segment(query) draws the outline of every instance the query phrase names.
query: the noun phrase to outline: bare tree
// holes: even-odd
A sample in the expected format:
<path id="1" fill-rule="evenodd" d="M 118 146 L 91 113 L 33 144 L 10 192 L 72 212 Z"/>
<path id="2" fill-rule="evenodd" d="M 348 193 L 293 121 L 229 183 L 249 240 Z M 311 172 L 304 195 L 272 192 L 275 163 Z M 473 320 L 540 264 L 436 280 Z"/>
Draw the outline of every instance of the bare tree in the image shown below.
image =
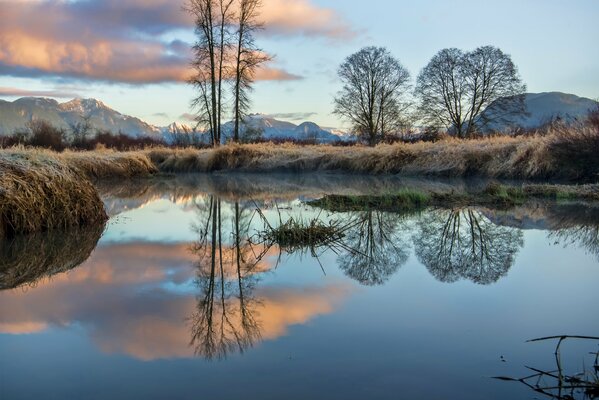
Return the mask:
<path id="1" fill-rule="evenodd" d="M 259 11 L 262 4 L 261 0 L 240 0 L 237 21 L 235 65 L 235 71 L 233 93 L 234 97 L 233 114 L 234 128 L 233 137 L 235 142 L 239 142 L 240 138 L 240 126 L 249 110 L 250 102 L 248 92 L 251 91 L 256 69 L 262 64 L 272 59 L 263 53 L 257 47 L 255 43 L 254 33 L 262 28 L 262 24 L 258 20 Z"/>
<path id="2" fill-rule="evenodd" d="M 71 122 L 69 125 L 71 132 L 71 145 L 75 147 L 84 147 L 86 141 L 91 134 L 93 129 L 93 125 L 91 123 L 91 115 L 81 115 L 79 120 L 75 122 Z"/>
<path id="3" fill-rule="evenodd" d="M 235 0 L 190 0 L 184 9 L 195 18 L 195 29 L 197 40 L 193 47 L 194 55 L 193 66 L 197 73 L 191 80 L 195 87 L 199 89 L 199 96 L 193 100 L 192 105 L 199 109 L 198 124 L 208 121 L 207 126 L 210 132 L 213 145 L 219 146 L 221 138 L 221 121 L 223 113 L 223 84 L 226 79 L 227 54 L 230 47 L 230 26 L 232 22 L 232 6 Z"/>
<path id="4" fill-rule="evenodd" d="M 403 97 L 408 90 L 409 72 L 383 47 L 367 47 L 348 57 L 338 70 L 338 74 L 344 85 L 334 101 L 335 106 L 334 113 L 350 122 L 354 131 L 368 141 L 369 145 L 374 145 L 388 134 L 398 130 L 404 123 L 403 117 L 407 104 Z"/>
<path id="5" fill-rule="evenodd" d="M 418 76 L 415 90 L 415 94 L 419 101 L 418 111 L 424 123 L 435 127 L 448 129 L 460 137 L 470 136 L 484 129 L 489 123 L 507 118 L 511 115 L 526 112 L 523 94 L 526 89 L 510 56 L 493 46 L 482 46 L 471 52 L 464 52 L 456 48 L 444 49 L 437 53 Z M 494 112 L 483 113 L 492 103 Z"/>

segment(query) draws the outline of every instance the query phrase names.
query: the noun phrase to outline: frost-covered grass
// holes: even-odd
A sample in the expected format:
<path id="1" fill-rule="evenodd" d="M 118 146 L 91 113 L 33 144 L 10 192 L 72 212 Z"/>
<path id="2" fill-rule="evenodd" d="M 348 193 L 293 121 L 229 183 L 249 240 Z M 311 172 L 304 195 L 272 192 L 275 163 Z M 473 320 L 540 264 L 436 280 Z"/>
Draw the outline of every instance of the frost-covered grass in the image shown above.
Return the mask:
<path id="1" fill-rule="evenodd" d="M 74 227 L 103 224 L 107 218 L 101 199 L 91 182 L 78 170 L 70 167 L 60 158 L 34 151 L 26 152 L 0 152 L 0 239 L 18 235 Z"/>

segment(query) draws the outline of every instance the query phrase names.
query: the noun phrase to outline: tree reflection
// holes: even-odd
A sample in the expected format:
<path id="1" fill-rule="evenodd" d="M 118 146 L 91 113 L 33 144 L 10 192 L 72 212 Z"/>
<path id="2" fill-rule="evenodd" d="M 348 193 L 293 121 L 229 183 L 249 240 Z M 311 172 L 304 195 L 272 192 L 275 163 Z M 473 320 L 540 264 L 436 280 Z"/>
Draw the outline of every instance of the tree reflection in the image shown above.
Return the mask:
<path id="1" fill-rule="evenodd" d="M 344 242 L 349 250 L 338 258 L 339 267 L 350 277 L 363 285 L 371 286 L 384 284 L 408 259 L 408 245 L 402 242 L 398 233 L 402 219 L 399 215 L 377 211 L 366 211 L 354 214 L 345 238 Z"/>
<path id="2" fill-rule="evenodd" d="M 523 244 L 522 233 L 518 229 L 495 225 L 475 209 L 466 208 L 455 210 L 434 210 L 423 215 L 419 221 L 419 232 L 414 238 L 415 251 L 418 258 L 435 278 L 443 282 L 454 282 L 461 279 L 467 279 L 478 284 L 487 285 L 495 282 L 505 275 L 513 264 L 515 255 Z"/>
<path id="3" fill-rule="evenodd" d="M 235 203 L 232 219 L 231 240 L 223 239 L 223 213 L 221 200 L 211 196 L 204 204 L 198 206 L 200 222 L 196 227 L 199 239 L 192 248 L 198 259 L 197 283 L 200 293 L 197 298 L 197 309 L 192 318 L 192 332 L 191 345 L 195 347 L 196 354 L 209 359 L 221 359 L 234 352 L 243 352 L 254 345 L 260 338 L 260 327 L 254 315 L 259 304 L 252 296 L 257 278 L 253 272 L 262 258 L 263 254 L 256 254 L 247 239 L 252 213 Z"/>
<path id="4" fill-rule="evenodd" d="M 550 233 L 549 237 L 557 243 L 563 244 L 564 246 L 575 245 L 584 249 L 599 260 L 599 208 L 594 206 L 574 204 L 561 205 L 550 210 L 549 219 L 550 225 L 555 231 Z"/>

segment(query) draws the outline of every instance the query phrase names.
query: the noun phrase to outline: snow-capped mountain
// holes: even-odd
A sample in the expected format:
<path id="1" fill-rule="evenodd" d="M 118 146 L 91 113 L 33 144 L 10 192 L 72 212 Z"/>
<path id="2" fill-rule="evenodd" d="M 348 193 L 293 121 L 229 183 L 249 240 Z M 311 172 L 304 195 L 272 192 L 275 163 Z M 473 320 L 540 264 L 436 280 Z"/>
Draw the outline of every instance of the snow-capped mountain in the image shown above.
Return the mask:
<path id="1" fill-rule="evenodd" d="M 523 96 L 527 114 L 509 116 L 504 118 L 500 121 L 489 123 L 486 127 L 487 130 L 500 132 L 508 132 L 517 128 L 530 129 L 536 129 L 548 123 L 558 120 L 567 124 L 577 121 L 583 121 L 590 111 L 596 108 L 599 104 L 598 102 L 587 98 L 579 97 L 575 95 L 558 92 L 549 92 L 545 93 L 528 93 Z M 492 104 L 482 113 L 483 117 L 486 115 L 492 115 L 497 113 L 496 107 Z"/>
<path id="2" fill-rule="evenodd" d="M 161 134 L 160 129 L 137 118 L 122 114 L 112 109 L 96 99 L 76 99 L 60 104 L 56 100 L 45 98 L 25 97 L 11 102 L 0 100 L 0 134 L 11 134 L 16 130 L 21 129 L 32 120 L 45 120 L 59 128 L 63 128 L 68 131 L 70 126 L 81 121 L 83 117 L 89 118 L 90 123 L 96 130 L 106 130 L 116 133 L 121 132 L 133 137 L 154 136 Z"/>
<path id="3" fill-rule="evenodd" d="M 245 119 L 245 126 L 242 126 L 241 131 L 242 136 L 250 131 L 254 134 L 260 134 L 263 139 L 288 139 L 301 141 L 314 140 L 318 143 L 329 143 L 342 140 L 340 136 L 322 128 L 318 125 L 312 122 L 305 122 L 299 125 L 284 121 L 277 120 L 266 115 L 260 114 L 252 114 Z M 223 141 L 230 139 L 233 134 L 234 127 L 233 122 L 227 122 L 223 127 Z"/>

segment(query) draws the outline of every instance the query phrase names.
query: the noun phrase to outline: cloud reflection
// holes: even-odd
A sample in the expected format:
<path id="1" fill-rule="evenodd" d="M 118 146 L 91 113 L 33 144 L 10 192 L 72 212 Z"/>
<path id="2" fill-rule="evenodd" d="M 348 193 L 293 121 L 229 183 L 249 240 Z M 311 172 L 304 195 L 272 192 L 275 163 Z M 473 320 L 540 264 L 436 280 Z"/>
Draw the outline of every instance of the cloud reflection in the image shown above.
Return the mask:
<path id="1" fill-rule="evenodd" d="M 198 270 L 193 264 L 195 255 L 190 251 L 190 244 L 131 243 L 102 246 L 96 249 L 89 260 L 78 269 L 41 280 L 35 288 L 0 291 L 0 334 L 29 334 L 42 332 L 52 327 L 63 327 L 80 324 L 103 353 L 123 354 L 142 360 L 192 357 L 198 353 L 196 348 L 190 345 L 190 334 L 193 316 L 198 306 L 197 289 L 194 283 Z M 252 294 L 252 312 L 260 331 L 260 340 L 273 340 L 285 334 L 290 326 L 304 323 L 319 315 L 330 313 L 348 292 L 344 287 L 330 285 L 316 288 L 268 288 L 255 290 Z M 238 307 L 239 297 L 227 299 L 226 307 Z M 253 273 L 262 273 L 269 270 L 269 264 L 264 263 Z M 225 272 L 225 281 L 236 274 L 234 270 Z"/>

